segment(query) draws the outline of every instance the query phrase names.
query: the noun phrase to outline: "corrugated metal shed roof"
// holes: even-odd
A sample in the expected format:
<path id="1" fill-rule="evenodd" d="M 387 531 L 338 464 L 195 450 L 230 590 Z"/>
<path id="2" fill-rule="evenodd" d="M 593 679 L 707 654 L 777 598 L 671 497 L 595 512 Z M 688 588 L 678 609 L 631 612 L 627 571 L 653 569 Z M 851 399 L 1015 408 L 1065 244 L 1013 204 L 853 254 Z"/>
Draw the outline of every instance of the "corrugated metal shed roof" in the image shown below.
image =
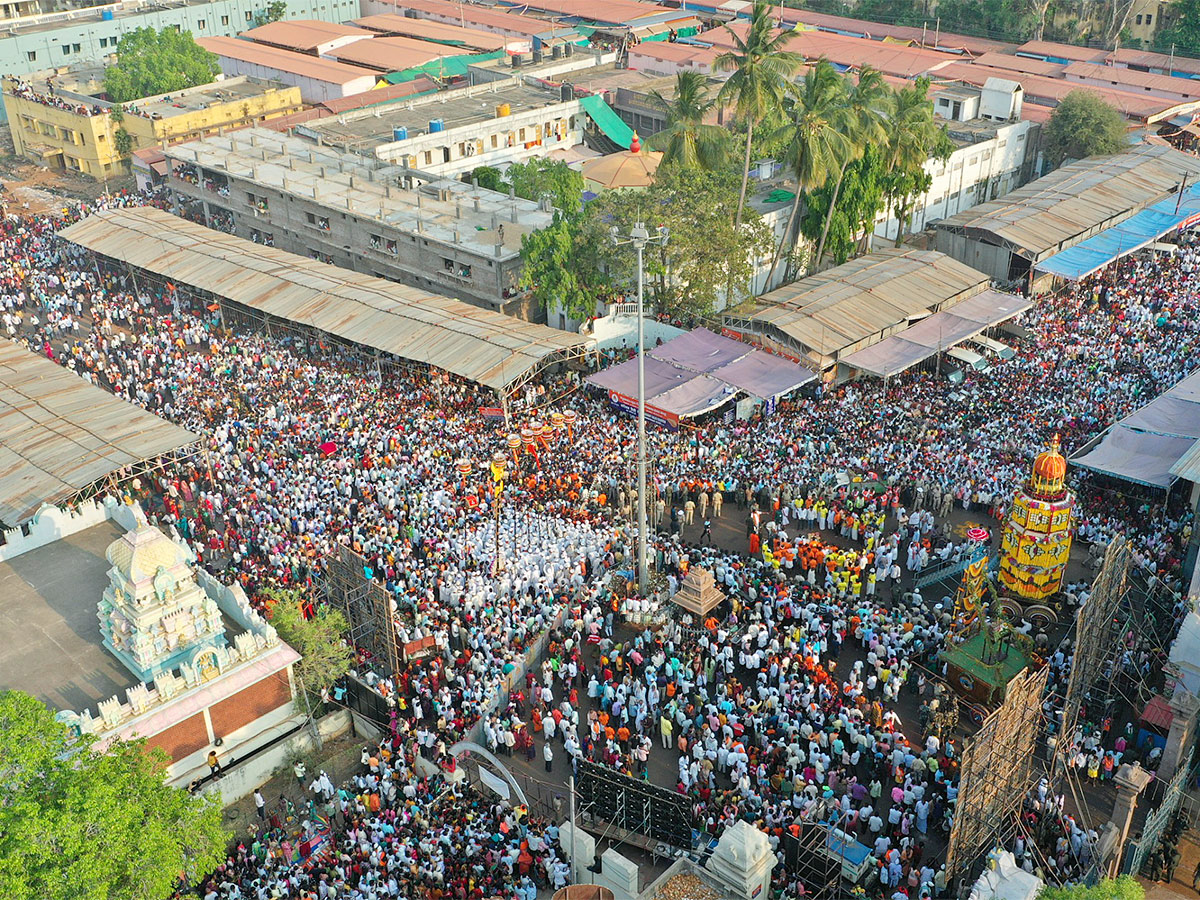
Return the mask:
<path id="1" fill-rule="evenodd" d="M 1063 75 L 1066 80 L 1074 82 L 1082 82 L 1087 79 L 1105 81 L 1116 89 L 1132 91 L 1157 91 L 1170 94 L 1179 94 L 1185 97 L 1200 98 L 1200 82 L 1193 79 L 1151 74 L 1128 68 L 1084 62 L 1075 62 L 1065 68 Z"/>
<path id="2" fill-rule="evenodd" d="M 369 38 L 374 33 L 367 29 L 358 27 L 351 24 L 346 25 L 316 20 L 288 20 L 267 23 L 243 32 L 240 37 L 257 42 L 275 45 L 301 51 L 314 51 L 323 44 L 342 38 L 356 37 Z"/>
<path id="3" fill-rule="evenodd" d="M 983 291 L 987 286 L 989 277 L 939 252 L 910 249 L 889 249 L 878 251 L 764 294 L 744 317 L 760 325 L 773 326 L 800 344 L 827 357 L 883 331 L 906 324 L 909 319 Z"/>
<path id="4" fill-rule="evenodd" d="M 523 321 L 460 301 L 319 262 L 208 229 L 154 208 L 107 209 L 62 230 L 61 236 L 95 252 L 275 317 L 318 329 L 333 336 L 419 363 L 428 364 L 499 391 L 562 352 L 578 348 L 586 342 L 580 336 Z"/>
<path id="5" fill-rule="evenodd" d="M 344 85 L 363 78 L 376 79 L 378 73 L 363 68 L 236 38 L 216 36 L 199 38 L 195 41 L 205 49 L 220 56 L 262 66 L 332 84 Z"/>
<path id="6" fill-rule="evenodd" d="M 1169 469 L 1171 475 L 1193 483 L 1200 483 L 1200 439 Z"/>
<path id="7" fill-rule="evenodd" d="M 67 369 L 12 342 L 0 340 L 0 521 L 12 528 L 29 520 L 43 503 L 60 503 L 120 468 L 197 442 L 199 436 L 90 384 Z"/>
<path id="8" fill-rule="evenodd" d="M 997 200 L 984 203 L 936 223 L 935 228 L 973 230 L 1009 243 L 1018 252 L 1036 260 L 1044 253 L 1062 250 L 1101 225 L 1117 223 L 1176 190 L 1185 171 L 1193 181 L 1200 172 L 1200 159 L 1167 147 L 1144 145 L 1124 153 L 1072 163 Z"/>

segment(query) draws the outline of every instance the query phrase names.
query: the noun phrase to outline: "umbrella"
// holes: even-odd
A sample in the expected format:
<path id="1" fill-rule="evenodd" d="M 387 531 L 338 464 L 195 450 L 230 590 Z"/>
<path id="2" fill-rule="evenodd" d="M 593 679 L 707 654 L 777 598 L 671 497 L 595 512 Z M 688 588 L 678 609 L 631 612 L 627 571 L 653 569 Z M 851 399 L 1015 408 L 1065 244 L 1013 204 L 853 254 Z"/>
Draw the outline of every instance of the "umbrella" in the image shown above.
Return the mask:
<path id="1" fill-rule="evenodd" d="M 328 456 L 337 451 L 337 444 L 331 441 L 327 441 L 319 445 L 319 449 L 324 456 Z"/>
<path id="2" fill-rule="evenodd" d="M 967 536 L 970 541 L 982 542 L 988 539 L 989 533 L 987 529 L 977 526 L 970 528 L 967 532 Z"/>

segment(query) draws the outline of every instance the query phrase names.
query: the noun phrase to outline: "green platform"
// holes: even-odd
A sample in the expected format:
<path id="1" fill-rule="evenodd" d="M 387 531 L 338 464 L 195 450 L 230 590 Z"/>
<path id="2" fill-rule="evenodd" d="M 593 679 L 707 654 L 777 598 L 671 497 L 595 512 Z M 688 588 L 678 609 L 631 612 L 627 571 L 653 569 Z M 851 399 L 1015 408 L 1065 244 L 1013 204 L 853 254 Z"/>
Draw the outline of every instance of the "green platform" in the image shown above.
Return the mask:
<path id="1" fill-rule="evenodd" d="M 940 654 L 943 661 L 967 674 L 992 689 L 997 689 L 1002 697 L 1003 690 L 1011 680 L 1029 665 L 1031 659 L 1016 645 L 1009 646 L 1007 657 L 990 666 L 982 662 L 985 637 L 982 630 L 961 644 L 946 648 Z"/>

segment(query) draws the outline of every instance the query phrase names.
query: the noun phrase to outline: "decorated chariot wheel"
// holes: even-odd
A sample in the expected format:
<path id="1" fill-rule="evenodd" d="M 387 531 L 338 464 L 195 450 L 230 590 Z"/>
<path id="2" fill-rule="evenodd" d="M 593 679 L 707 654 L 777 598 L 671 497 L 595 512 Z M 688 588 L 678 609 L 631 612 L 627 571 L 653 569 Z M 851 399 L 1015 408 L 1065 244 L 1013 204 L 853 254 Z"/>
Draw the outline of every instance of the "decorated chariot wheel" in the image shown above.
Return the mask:
<path id="1" fill-rule="evenodd" d="M 980 705 L 967 703 L 963 705 L 967 720 L 977 727 L 982 724 L 987 715 L 987 709 Z"/>
<path id="2" fill-rule="evenodd" d="M 1031 622 L 1036 629 L 1044 629 L 1058 622 L 1058 616 L 1050 607 L 1042 605 L 1035 605 L 1027 608 L 1024 613 L 1025 618 Z"/>

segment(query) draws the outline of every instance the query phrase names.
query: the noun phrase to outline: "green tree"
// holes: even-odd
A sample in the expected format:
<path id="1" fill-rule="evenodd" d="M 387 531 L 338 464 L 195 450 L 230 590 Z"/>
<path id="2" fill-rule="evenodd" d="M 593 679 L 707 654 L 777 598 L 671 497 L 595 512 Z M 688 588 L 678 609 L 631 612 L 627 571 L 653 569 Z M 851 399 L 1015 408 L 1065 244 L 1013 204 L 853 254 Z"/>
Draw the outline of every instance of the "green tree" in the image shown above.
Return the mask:
<path id="1" fill-rule="evenodd" d="M 650 149 L 664 151 L 660 166 L 696 167 L 708 169 L 721 169 L 728 163 L 730 154 L 730 134 L 724 127 L 704 123 L 717 104 L 715 99 L 709 96 L 708 78 L 696 70 L 684 70 L 677 73 L 674 96 L 669 100 L 654 90 L 650 96 L 666 110 L 666 127 L 648 140 L 647 145 Z"/>
<path id="2" fill-rule="evenodd" d="M 1173 46 L 1177 52 L 1200 57 L 1200 0 L 1174 0 L 1168 8 L 1168 20 L 1171 24 L 1157 34 L 1156 43 L 1159 49 L 1165 50 Z"/>
<path id="3" fill-rule="evenodd" d="M 1048 158 L 1056 166 L 1066 158 L 1079 159 L 1118 152 L 1129 147 L 1125 121 L 1120 112 L 1095 94 L 1084 90 L 1074 90 L 1069 93 L 1052 112 L 1045 131 L 1045 145 Z"/>
<path id="4" fill-rule="evenodd" d="M 548 196 L 555 207 L 569 213 L 577 212 L 582 205 L 583 181 L 582 176 L 564 161 L 534 157 L 523 163 L 516 163 L 510 166 L 507 172 L 508 180 L 518 197 L 540 202 L 543 197 Z"/>
<path id="5" fill-rule="evenodd" d="M 253 27 L 259 27 L 263 25 L 282 20 L 286 14 L 287 8 L 287 4 L 282 0 L 272 0 L 265 9 L 255 14 L 252 24 Z"/>
<path id="6" fill-rule="evenodd" d="M 523 236 L 521 251 L 523 266 L 520 286 L 531 291 L 536 300 L 547 310 L 560 308 L 572 319 L 587 319 L 594 315 L 597 302 L 596 286 L 587 284 L 581 265 L 573 258 L 580 232 L 577 220 L 557 212 L 551 225 Z"/>
<path id="7" fill-rule="evenodd" d="M 784 163 L 799 183 L 788 220 L 769 270 L 772 276 L 793 232 L 802 197 L 826 182 L 832 173 L 836 172 L 850 153 L 847 132 L 849 116 L 844 79 L 827 60 L 823 59 L 806 72 L 804 79 L 784 99 L 786 124 L 771 137 L 782 141 Z"/>
<path id="8" fill-rule="evenodd" d="M 112 102 L 123 103 L 212 82 L 220 72 L 218 57 L 195 43 L 190 32 L 181 32 L 166 26 L 160 32 L 145 26 L 124 34 L 117 45 L 117 63 L 105 70 L 105 91 Z"/>
<path id="9" fill-rule="evenodd" d="M 955 149 L 944 126 L 939 126 L 934 119 L 932 103 L 927 96 L 930 80 L 922 77 L 896 92 L 888 122 L 885 169 L 888 173 L 884 190 L 888 209 L 896 215 L 898 222 L 895 246 L 899 247 L 917 198 L 926 192 L 932 180 L 924 168 L 930 158 L 945 160 Z"/>
<path id="10" fill-rule="evenodd" d="M 479 166 L 471 171 L 471 179 L 479 184 L 482 188 L 507 194 L 510 186 L 504 179 L 499 169 L 491 166 Z"/>
<path id="11" fill-rule="evenodd" d="M 169 759 L 161 749 L 148 750 L 142 740 L 115 743 L 102 753 L 95 750 L 91 734 L 74 738 L 43 703 L 22 692 L 0 692 L 0 882 L 5 900 L 157 900 L 170 895 L 181 873 L 195 877 L 210 871 L 224 859 L 226 836 L 222 829 L 220 801 L 213 795 L 195 796 L 163 782 Z"/>
<path id="12" fill-rule="evenodd" d="M 645 254 L 647 297 L 661 310 L 684 317 L 708 315 L 725 290 L 746 291 L 759 260 L 773 249 L 770 232 L 755 212 L 747 215 L 740 227 L 735 224 L 739 180 L 734 172 L 672 167 L 660 173 L 647 191 L 606 191 L 576 216 L 559 215 L 551 226 L 522 239 L 522 256 L 525 266 L 521 281 L 548 310 L 560 306 L 576 319 L 592 315 L 599 301 L 611 302 L 632 291 L 636 282 L 635 255 L 628 246 L 613 247 L 609 239 L 614 226 L 625 232 L 636 221 L 645 221 L 650 227 L 665 226 L 671 231 L 668 245 Z"/>
<path id="13" fill-rule="evenodd" d="M 879 71 L 865 64 L 860 70 L 856 83 L 848 93 L 846 107 L 838 123 L 845 137 L 845 145 L 833 188 L 825 223 L 821 233 L 812 267 L 815 272 L 823 256 L 831 220 L 838 205 L 839 194 L 848 165 L 862 155 L 868 146 L 881 144 L 886 138 L 884 123 L 893 105 L 891 92 Z"/>
<path id="14" fill-rule="evenodd" d="M 867 144 L 858 157 L 849 164 L 841 175 L 841 191 L 837 191 L 837 179 L 833 178 L 807 195 L 805 214 L 801 221 L 801 233 L 810 240 L 816 241 L 822 233 L 827 236 L 825 250 L 837 266 L 845 262 L 855 253 L 857 237 L 873 230 L 876 215 L 883 208 L 885 187 L 888 183 L 884 162 L 884 150 L 878 143 Z"/>
<path id="15" fill-rule="evenodd" d="M 294 669 L 310 695 L 318 695 L 329 688 L 349 670 L 353 655 L 343 636 L 350 629 L 344 615 L 338 610 L 326 606 L 319 607 L 312 618 L 305 618 L 302 607 L 303 595 L 297 590 L 271 588 L 263 592 L 270 606 L 269 619 L 283 641 L 293 647 L 302 657 Z"/>
<path id="16" fill-rule="evenodd" d="M 1145 900 L 1145 890 L 1132 876 L 1123 875 L 1115 879 L 1104 879 L 1092 886 L 1082 885 L 1064 887 L 1044 886 L 1038 896 L 1037 900 Z"/>
<path id="17" fill-rule="evenodd" d="M 780 106 L 791 77 L 804 62 L 802 54 L 784 49 L 795 34 L 791 31 L 777 32 L 771 6 L 764 0 L 756 0 L 749 22 L 749 29 L 744 40 L 726 26 L 735 48 L 721 54 L 714 60 L 714 68 L 733 71 L 719 91 L 718 102 L 724 105 L 732 105 L 745 124 L 747 130 L 741 187 L 734 221 L 735 227 L 741 224 L 744 211 L 755 125 Z"/>
<path id="18" fill-rule="evenodd" d="M 122 158 L 128 157 L 132 150 L 133 141 L 131 135 L 122 127 L 118 127 L 113 134 L 113 147 L 115 152 Z"/>

